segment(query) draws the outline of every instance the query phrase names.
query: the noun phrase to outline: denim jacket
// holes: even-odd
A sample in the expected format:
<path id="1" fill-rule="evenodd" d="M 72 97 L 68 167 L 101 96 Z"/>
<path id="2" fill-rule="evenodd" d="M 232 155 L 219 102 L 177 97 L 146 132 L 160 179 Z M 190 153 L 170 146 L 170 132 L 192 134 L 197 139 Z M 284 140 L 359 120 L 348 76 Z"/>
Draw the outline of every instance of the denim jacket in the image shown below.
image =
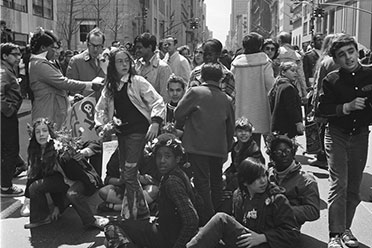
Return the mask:
<path id="1" fill-rule="evenodd" d="M 138 75 L 134 75 L 131 79 L 131 83 L 129 83 L 128 88 L 128 95 L 130 100 L 143 115 L 148 119 L 149 123 L 154 122 L 160 122 L 165 119 L 165 110 L 166 108 L 163 99 L 146 79 Z M 100 126 L 105 124 L 112 120 L 114 113 L 114 99 L 113 95 L 108 92 L 107 87 L 104 87 L 100 98 L 95 108 L 95 122 L 96 126 Z"/>

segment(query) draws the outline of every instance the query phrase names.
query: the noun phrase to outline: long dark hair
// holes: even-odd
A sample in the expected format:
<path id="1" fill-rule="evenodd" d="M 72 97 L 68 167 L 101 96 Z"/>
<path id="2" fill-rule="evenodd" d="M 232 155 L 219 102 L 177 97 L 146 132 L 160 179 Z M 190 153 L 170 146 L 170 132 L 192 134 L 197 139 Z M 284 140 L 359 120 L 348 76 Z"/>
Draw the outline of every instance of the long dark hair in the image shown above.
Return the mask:
<path id="1" fill-rule="evenodd" d="M 137 74 L 135 70 L 134 63 L 134 61 L 130 53 L 124 48 L 116 48 L 111 50 L 108 57 L 109 57 L 109 61 L 107 69 L 107 74 L 105 82 L 105 87 L 107 88 L 109 95 L 114 95 L 117 91 L 117 83 L 120 82 L 120 79 L 117 72 L 115 64 L 116 55 L 120 52 L 122 52 L 126 54 L 130 60 L 129 77 L 129 82 L 131 82 L 131 78 L 132 76 Z"/>
<path id="2" fill-rule="evenodd" d="M 53 169 L 57 160 L 57 153 L 54 147 L 54 141 L 55 135 L 52 124 L 45 118 L 39 118 L 33 123 L 32 128 L 32 133 L 28 148 L 28 163 L 30 166 L 30 173 L 29 177 L 31 178 L 41 176 L 50 175 L 53 171 Z M 37 141 L 35 134 L 35 128 L 40 125 L 45 123 L 48 128 L 49 133 L 51 137 L 51 140 L 47 142 L 46 146 L 43 150 L 41 146 Z"/>

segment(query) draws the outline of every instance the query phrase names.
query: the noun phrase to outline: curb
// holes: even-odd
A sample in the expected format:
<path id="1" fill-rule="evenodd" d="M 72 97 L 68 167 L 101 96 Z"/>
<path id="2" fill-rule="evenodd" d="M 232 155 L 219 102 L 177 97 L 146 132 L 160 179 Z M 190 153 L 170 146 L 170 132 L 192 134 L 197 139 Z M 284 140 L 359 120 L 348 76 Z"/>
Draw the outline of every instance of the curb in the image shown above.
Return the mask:
<path id="1" fill-rule="evenodd" d="M 22 204 L 21 200 L 17 200 L 14 202 L 8 207 L 2 211 L 1 210 L 0 219 L 4 219 L 8 217 L 16 211 L 16 210 L 22 206 Z"/>

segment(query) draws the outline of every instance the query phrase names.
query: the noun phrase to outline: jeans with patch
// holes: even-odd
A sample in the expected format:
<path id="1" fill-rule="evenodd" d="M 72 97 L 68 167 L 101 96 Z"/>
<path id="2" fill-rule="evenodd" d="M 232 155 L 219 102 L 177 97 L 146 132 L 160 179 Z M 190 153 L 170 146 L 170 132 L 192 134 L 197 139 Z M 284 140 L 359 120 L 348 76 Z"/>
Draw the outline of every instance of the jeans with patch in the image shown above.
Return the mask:
<path id="1" fill-rule="evenodd" d="M 139 171 L 137 163 L 140 157 L 143 153 L 145 142 L 145 134 L 135 133 L 134 134 L 122 135 L 118 136 L 120 163 L 119 167 L 120 169 L 120 176 L 124 181 L 125 185 L 125 189 L 123 199 L 121 215 L 126 219 L 148 218 L 150 214 L 148 206 L 144 196 L 142 187 L 138 178 Z"/>

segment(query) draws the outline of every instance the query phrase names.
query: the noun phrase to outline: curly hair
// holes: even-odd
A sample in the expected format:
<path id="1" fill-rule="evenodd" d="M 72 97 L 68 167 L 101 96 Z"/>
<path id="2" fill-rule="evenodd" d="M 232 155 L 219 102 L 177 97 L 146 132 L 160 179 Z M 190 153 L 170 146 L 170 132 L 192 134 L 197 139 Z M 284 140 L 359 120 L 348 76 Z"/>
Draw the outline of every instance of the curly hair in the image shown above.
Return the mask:
<path id="1" fill-rule="evenodd" d="M 130 53 L 124 48 L 115 48 L 110 51 L 108 55 L 109 61 L 107 69 L 107 74 L 105 82 L 105 87 L 107 88 L 108 92 L 111 96 L 118 92 L 117 91 L 117 83 L 120 82 L 120 78 L 117 71 L 115 63 L 116 55 L 121 52 L 125 53 L 128 57 L 130 59 L 129 78 L 129 83 L 131 82 L 131 78 L 132 76 L 137 74 L 135 70 L 134 63 L 134 61 Z"/>
<path id="2" fill-rule="evenodd" d="M 57 153 L 54 147 L 54 142 L 53 140 L 56 136 L 54 132 L 52 123 L 46 118 L 39 118 L 35 120 L 32 126 L 32 132 L 28 148 L 28 163 L 30 166 L 30 175 L 29 173 L 30 178 L 41 176 L 49 175 L 53 172 L 55 164 L 57 160 Z M 45 124 L 48 128 L 49 134 L 52 139 L 47 142 L 45 148 L 42 148 L 40 144 L 36 140 L 35 130 L 37 126 L 42 125 L 40 124 Z"/>
<path id="3" fill-rule="evenodd" d="M 153 140 L 152 147 L 153 152 L 156 156 L 157 151 L 162 147 L 167 147 L 171 149 L 174 153 L 176 157 L 183 157 L 185 154 L 185 152 L 181 142 L 175 135 L 169 133 L 165 133 L 158 136 L 158 137 Z"/>
<path id="4" fill-rule="evenodd" d="M 58 43 L 58 39 L 56 35 L 51 31 L 47 30 L 45 30 L 41 27 L 38 27 L 35 33 L 31 36 L 30 43 L 31 51 L 33 54 L 37 54 L 42 46 L 44 46 L 46 47 L 51 45 L 55 43 L 55 42 Z"/>

